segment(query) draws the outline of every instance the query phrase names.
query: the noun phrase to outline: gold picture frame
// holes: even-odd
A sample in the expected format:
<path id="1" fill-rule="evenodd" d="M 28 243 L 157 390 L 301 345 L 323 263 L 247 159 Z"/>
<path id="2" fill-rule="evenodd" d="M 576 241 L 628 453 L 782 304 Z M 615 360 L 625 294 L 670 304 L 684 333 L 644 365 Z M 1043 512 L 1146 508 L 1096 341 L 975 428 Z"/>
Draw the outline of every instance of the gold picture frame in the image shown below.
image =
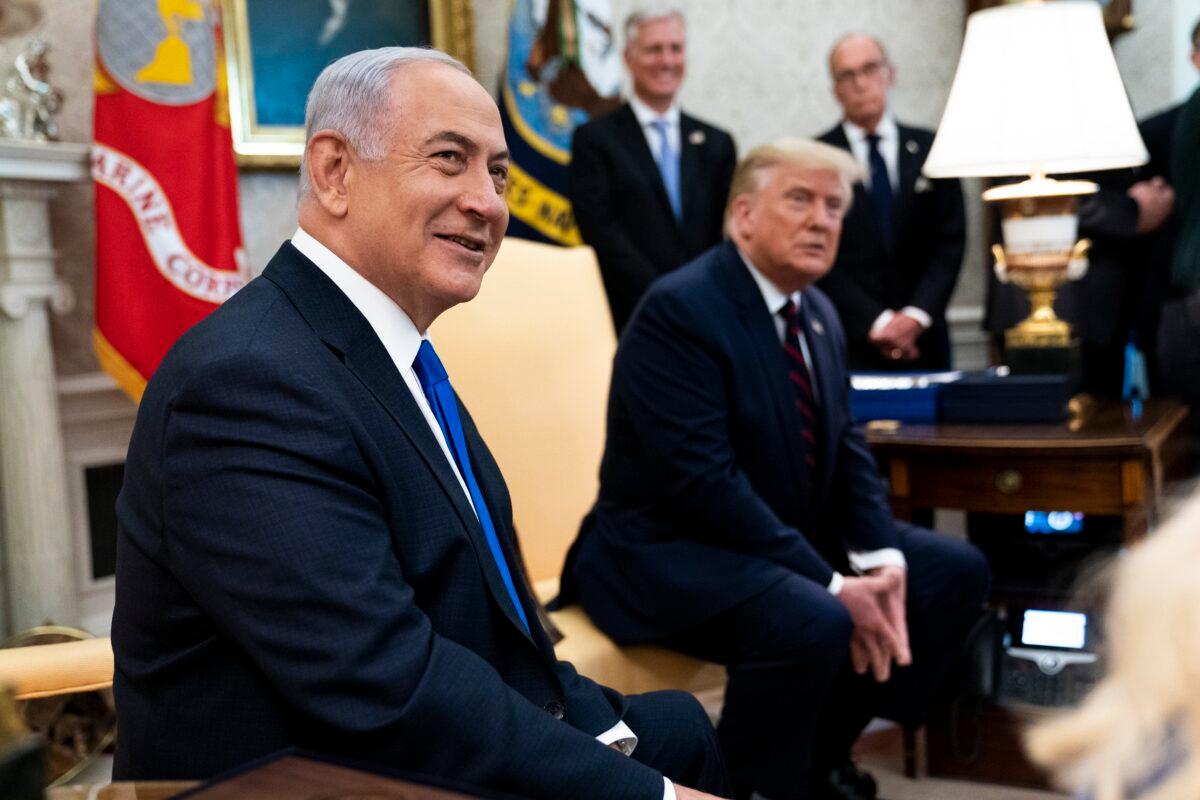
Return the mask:
<path id="1" fill-rule="evenodd" d="M 262 168 L 294 168 L 299 165 L 304 139 L 303 121 L 291 119 L 281 122 L 260 109 L 254 73 L 255 57 L 256 34 L 251 29 L 251 3 L 265 3 L 264 8 L 286 7 L 291 18 L 302 12 L 300 3 L 278 4 L 276 0 L 221 0 L 224 52 L 230 112 L 230 124 L 238 166 Z M 428 31 L 417 32 L 418 41 L 395 41 L 396 44 L 419 44 L 427 42 L 461 60 L 470 68 L 474 69 L 474 21 L 470 0 L 376 0 L 364 13 L 386 12 L 388 1 L 398 4 L 427 1 Z M 272 28 L 275 62 L 271 80 L 278 76 L 309 75 L 334 58 L 365 46 L 377 46 L 377 42 L 356 45 L 350 32 L 338 52 L 318 64 L 314 60 L 317 54 L 297 40 L 295 48 L 281 47 L 278 39 L 303 30 L 303 26 L 290 24 Z M 292 80 L 271 96 L 272 102 L 302 116 L 308 89 Z M 292 57 L 307 63 L 288 70 Z M 378 25 L 371 32 L 378 33 Z"/>

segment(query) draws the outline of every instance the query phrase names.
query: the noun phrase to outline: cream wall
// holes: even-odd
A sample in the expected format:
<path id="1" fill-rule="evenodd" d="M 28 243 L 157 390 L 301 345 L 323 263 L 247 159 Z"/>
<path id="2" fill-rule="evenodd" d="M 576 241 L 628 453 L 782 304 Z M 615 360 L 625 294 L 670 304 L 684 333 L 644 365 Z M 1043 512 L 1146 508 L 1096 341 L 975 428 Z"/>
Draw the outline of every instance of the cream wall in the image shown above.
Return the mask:
<path id="1" fill-rule="evenodd" d="M 892 101 L 900 119 L 927 127 L 936 124 L 952 78 L 962 37 L 964 3 L 959 0 L 847 0 L 835 4 L 811 0 L 683 0 L 689 19 L 689 77 L 681 98 L 688 109 L 733 131 L 741 150 L 780 135 L 812 135 L 832 125 L 838 114 L 829 90 L 824 57 L 830 44 L 841 33 L 855 28 L 877 34 L 886 41 L 899 75 Z M 1177 49 L 1200 10 L 1200 0 L 1135 0 L 1137 29 L 1118 40 L 1115 50 L 1135 110 L 1140 116 L 1163 108 L 1181 94 Z M 90 186 L 68 188 L 53 206 L 53 233 L 61 255 L 60 272 L 75 287 L 79 300 L 76 310 L 53 323 L 59 374 L 73 375 L 96 370 L 89 342 L 92 314 L 92 265 L 94 250 Z M 64 89 L 66 98 L 60 120 L 64 140 L 87 142 L 91 134 L 92 1 L 88 0 L 41 0 L 46 13 L 42 32 L 52 45 L 53 82 Z M 252 263 L 258 270 L 295 226 L 294 177 L 291 173 L 244 172 L 240 180 L 243 229 Z M 503 58 L 508 0 L 475 0 L 478 74 L 486 86 L 494 87 Z M 973 237 L 955 304 L 969 324 L 982 298 L 983 258 Z M 9 64 L 23 39 L 0 45 L 0 63 Z M 613 0 L 618 19 L 630 9 L 631 0 Z"/>

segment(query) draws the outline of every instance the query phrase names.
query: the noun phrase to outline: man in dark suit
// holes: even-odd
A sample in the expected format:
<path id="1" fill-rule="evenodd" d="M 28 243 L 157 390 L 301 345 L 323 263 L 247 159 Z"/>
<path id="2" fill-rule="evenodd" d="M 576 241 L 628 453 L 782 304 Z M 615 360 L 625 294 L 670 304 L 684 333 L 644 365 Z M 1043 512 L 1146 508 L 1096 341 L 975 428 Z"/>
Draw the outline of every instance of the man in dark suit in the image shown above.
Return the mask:
<path id="1" fill-rule="evenodd" d="M 892 519 L 878 469 L 849 415 L 845 336 L 831 302 L 811 285 L 831 267 L 858 164 L 841 150 L 820 143 L 790 140 L 754 149 L 740 164 L 732 181 L 728 241 L 653 284 L 629 323 L 615 357 L 599 496 L 567 560 L 567 597 L 577 596 L 595 623 L 619 643 L 654 642 L 728 665 L 729 680 L 718 730 L 736 797 L 854 799 L 873 797 L 873 782 L 849 763 L 850 746 L 875 714 L 916 725 L 981 606 L 988 580 L 986 563 L 974 547 Z"/>
<path id="2" fill-rule="evenodd" d="M 835 304 L 847 333 L 849 366 L 853 370 L 946 369 L 952 361 L 945 311 L 960 271 L 964 249 L 964 206 L 958 180 L 929 180 L 920 174 L 935 133 L 898 124 L 888 108 L 888 93 L 896 74 L 880 41 L 858 34 L 848 34 L 833 47 L 829 60 L 834 94 L 843 110 L 843 121 L 820 136 L 820 140 L 852 152 L 866 172 L 864 180 L 856 185 L 853 207 L 845 220 L 841 246 L 834 269 L 819 285 Z"/>
<path id="3" fill-rule="evenodd" d="M 724 206 L 737 156 L 730 134 L 681 112 L 676 97 L 685 73 L 685 21 L 678 11 L 661 16 L 632 13 L 625 25 L 627 41 L 624 56 L 634 90 L 629 102 L 613 112 L 581 126 L 574 134 L 568 193 L 583 240 L 596 250 L 615 328 L 619 335 L 641 296 L 654 279 L 685 263 L 721 240 Z"/>
<path id="4" fill-rule="evenodd" d="M 724 782 L 719 753 L 700 704 L 682 692 L 623 697 L 557 662 L 521 573 L 505 482 L 423 333 L 442 311 L 473 298 L 500 244 L 508 219 L 504 198 L 508 159 L 497 107 L 462 65 L 441 53 L 414 48 L 384 48 L 349 55 L 325 69 L 309 96 L 298 230 L 257 279 L 179 341 L 147 387 L 132 440 L 119 504 L 117 598 L 112 631 L 118 716 L 122 734 L 113 769 L 119 779 L 205 778 L 284 747 L 297 746 L 432 774 L 532 798 L 709 798 L 670 781 L 689 781 L 719 792 Z"/>

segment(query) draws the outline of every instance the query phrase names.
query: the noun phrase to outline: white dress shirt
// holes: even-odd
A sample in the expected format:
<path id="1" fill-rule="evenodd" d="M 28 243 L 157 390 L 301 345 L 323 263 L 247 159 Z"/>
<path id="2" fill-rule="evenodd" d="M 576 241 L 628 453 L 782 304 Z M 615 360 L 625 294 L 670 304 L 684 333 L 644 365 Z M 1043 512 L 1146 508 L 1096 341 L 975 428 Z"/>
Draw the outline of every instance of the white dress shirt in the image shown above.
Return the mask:
<path id="1" fill-rule="evenodd" d="M 298 228 L 291 239 L 292 245 L 329 277 L 363 315 L 384 346 L 439 444 L 469 503 L 474 506 L 464 480 L 413 368 L 413 364 L 422 340 L 428 337 L 417 329 L 409 316 L 383 292 L 302 228 Z M 627 754 L 632 753 L 638 738 L 622 720 L 616 725 L 596 737 L 604 745 L 614 745 Z M 675 792 L 666 778 L 665 800 L 675 800 Z"/>
<path id="2" fill-rule="evenodd" d="M 893 194 L 898 197 L 900 180 L 899 171 L 899 158 L 900 144 L 898 125 L 890 112 L 886 111 L 875 128 L 874 133 L 879 136 L 878 149 L 886 167 Z M 864 185 L 869 189 L 871 185 L 869 154 L 868 131 L 848 120 L 843 120 L 842 128 L 853 154 L 865 170 Z M 932 318 L 928 312 L 916 306 L 907 306 L 898 311 L 917 321 L 923 329 L 928 329 L 932 324 Z M 875 334 L 882 330 L 893 318 L 897 312 L 891 309 L 885 309 L 876 319 L 871 326 L 870 333 Z"/>
<path id="3" fill-rule="evenodd" d="M 779 312 L 790 299 L 800 310 L 803 299 L 801 291 L 788 295 L 783 292 L 754 266 L 752 262 L 739 249 L 739 254 L 759 289 L 775 325 L 778 337 L 782 341 L 786 328 L 786 324 Z M 883 548 L 875 551 L 848 551 L 847 555 L 851 566 L 857 573 L 864 573 L 871 569 L 892 565 L 906 568 L 906 559 L 898 548 Z M 800 330 L 799 345 L 809 370 L 815 401 L 819 403 L 817 376 L 814 369 L 805 332 Z M 844 581 L 844 576 L 835 571 L 827 588 L 832 595 L 840 594 Z"/>
<path id="4" fill-rule="evenodd" d="M 681 152 L 680 108 L 677 102 L 673 102 L 666 112 L 661 114 L 639 100 L 634 93 L 627 100 L 642 130 L 652 155 L 657 163 L 662 147 L 662 137 L 652 123 L 660 119 L 667 123 L 667 134 L 672 153 L 679 159 Z"/>

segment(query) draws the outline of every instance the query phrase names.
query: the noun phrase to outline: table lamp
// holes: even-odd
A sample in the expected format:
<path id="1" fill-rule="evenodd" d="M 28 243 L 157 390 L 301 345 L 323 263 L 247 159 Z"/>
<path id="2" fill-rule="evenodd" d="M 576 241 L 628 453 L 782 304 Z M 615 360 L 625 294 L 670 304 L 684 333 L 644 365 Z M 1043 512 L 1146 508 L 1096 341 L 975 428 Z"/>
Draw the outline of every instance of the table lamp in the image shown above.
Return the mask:
<path id="1" fill-rule="evenodd" d="M 1100 4 L 1092 0 L 1029 0 L 979 11 L 969 16 L 960 59 L 947 104 L 923 172 L 928 178 L 1030 176 L 1025 181 L 985 190 L 983 200 L 999 204 L 1004 245 L 993 246 L 998 279 L 1021 286 L 1030 296 L 1031 315 L 1005 333 L 1006 361 L 1014 372 L 1075 372 L 1078 367 L 1078 343 L 1072 339 L 1069 325 L 1054 314 L 1053 305 L 1057 287 L 1086 273 L 1088 240 L 1077 240 L 1079 197 L 1097 191 L 1097 184 L 1087 181 L 1058 181 L 1047 175 L 1129 167 L 1145 163 L 1149 157 L 1141 139 L 1104 28 Z"/>

